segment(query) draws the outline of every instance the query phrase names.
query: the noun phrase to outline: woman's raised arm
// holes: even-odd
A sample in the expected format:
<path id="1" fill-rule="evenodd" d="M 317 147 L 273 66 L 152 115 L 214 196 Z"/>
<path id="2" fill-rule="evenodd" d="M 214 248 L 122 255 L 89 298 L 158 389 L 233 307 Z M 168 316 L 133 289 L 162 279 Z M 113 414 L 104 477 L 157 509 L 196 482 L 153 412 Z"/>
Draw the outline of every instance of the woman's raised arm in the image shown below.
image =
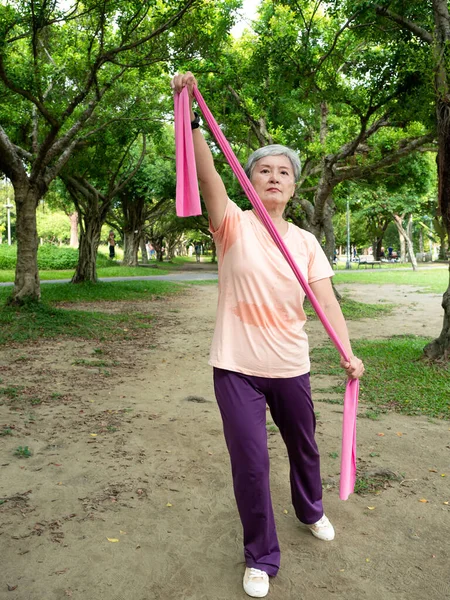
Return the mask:
<path id="1" fill-rule="evenodd" d="M 220 176 L 217 172 L 214 165 L 213 157 L 200 128 L 193 129 L 193 140 L 195 157 L 197 172 L 201 193 L 214 229 L 218 229 L 222 221 L 225 211 L 228 199 L 227 192 Z M 191 122 L 195 117 L 192 107 L 193 97 L 193 86 L 197 84 L 195 78 L 191 72 L 187 72 L 184 74 L 178 74 L 172 80 L 171 84 L 175 93 L 180 93 L 184 87 L 187 87 L 191 104 Z"/>

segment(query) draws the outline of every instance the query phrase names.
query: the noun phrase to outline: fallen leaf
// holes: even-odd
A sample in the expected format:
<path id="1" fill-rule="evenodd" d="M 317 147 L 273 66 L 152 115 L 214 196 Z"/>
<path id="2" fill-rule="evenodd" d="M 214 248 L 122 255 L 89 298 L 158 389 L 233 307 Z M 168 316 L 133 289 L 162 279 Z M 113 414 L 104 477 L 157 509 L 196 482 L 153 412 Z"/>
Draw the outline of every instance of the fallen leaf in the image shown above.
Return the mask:
<path id="1" fill-rule="evenodd" d="M 344 572 L 346 570 L 344 569 L 340 569 L 340 572 Z"/>
<path id="2" fill-rule="evenodd" d="M 370 510 L 375 510 L 376 507 L 374 506 L 368 506 L 367 508 Z"/>
<path id="3" fill-rule="evenodd" d="M 12 586 L 8 584 L 7 585 L 8 591 L 14 591 L 18 586 L 19 585 Z"/>
<path id="4" fill-rule="evenodd" d="M 284 514 L 288 514 L 288 510 L 285 509 L 283 512 Z"/>
<path id="5" fill-rule="evenodd" d="M 441 477 L 446 477 L 446 474 L 441 474 Z"/>
<path id="6" fill-rule="evenodd" d="M 119 542 L 119 539 L 115 538 L 108 538 L 106 539 L 110 542 Z"/>
<path id="7" fill-rule="evenodd" d="M 418 502 L 424 503 L 428 503 L 428 500 L 423 498 L 418 500 L 420 501 Z"/>
<path id="8" fill-rule="evenodd" d="M 437 473 L 437 469 L 431 469 L 430 467 L 429 472 L 432 472 Z"/>
<path id="9" fill-rule="evenodd" d="M 366 562 L 370 562 L 370 559 L 368 558 L 366 558 Z"/>
<path id="10" fill-rule="evenodd" d="M 445 505 L 449 505 L 449 502 L 448 501 L 444 501 L 443 504 Z"/>
<path id="11" fill-rule="evenodd" d="M 169 502 L 165 505 L 168 507 L 172 507 L 173 505 Z"/>
<path id="12" fill-rule="evenodd" d="M 385 435 L 385 434 L 380 432 L 381 433 L 379 433 L 376 435 L 381 437 Z"/>
<path id="13" fill-rule="evenodd" d="M 397 432 L 396 435 L 400 437 L 404 434 L 401 432 Z"/>
<path id="14" fill-rule="evenodd" d="M 126 535 L 126 531 L 124 531 L 120 530 L 119 533 L 122 534 Z"/>
<path id="15" fill-rule="evenodd" d="M 97 434 L 95 433 L 91 433 L 90 436 L 93 437 L 97 437 Z"/>

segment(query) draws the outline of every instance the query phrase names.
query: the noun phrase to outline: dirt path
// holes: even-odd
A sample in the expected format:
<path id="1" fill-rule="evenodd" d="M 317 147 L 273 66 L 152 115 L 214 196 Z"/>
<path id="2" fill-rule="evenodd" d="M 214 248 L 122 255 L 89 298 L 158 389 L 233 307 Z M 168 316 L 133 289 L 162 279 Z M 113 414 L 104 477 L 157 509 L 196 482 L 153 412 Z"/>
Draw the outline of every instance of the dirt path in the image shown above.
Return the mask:
<path id="1" fill-rule="evenodd" d="M 216 285 L 192 288 L 180 297 L 135 305 L 140 312 L 149 311 L 156 316 L 155 328 L 141 338 L 109 347 L 93 342 L 63 341 L 14 347 L 0 351 L 0 386 L 23 387 L 18 393 L 28 401 L 10 399 L 0 406 L 0 425 L 8 425 L 13 435 L 0 436 L 1 466 L 0 498 L 10 498 L 0 506 L 0 598 L 27 600 L 55 600 L 70 597 L 82 600 L 226 600 L 246 598 L 240 584 L 243 567 L 240 526 L 232 493 L 228 459 L 214 398 L 207 358 L 216 304 Z M 336 540 L 330 544 L 318 541 L 298 526 L 290 504 L 287 458 L 278 433 L 269 434 L 273 498 L 282 553 L 282 568 L 271 586 L 271 600 L 407 600 L 439 600 L 450 597 L 449 558 L 450 502 L 450 424 L 446 422 L 389 414 L 376 421 L 360 418 L 358 428 L 358 465 L 362 473 L 391 472 L 396 476 L 378 494 L 354 495 L 346 503 L 338 500 L 339 458 L 333 458 L 340 450 L 341 407 L 317 401 L 318 441 L 321 450 L 326 510 L 336 527 Z M 376 302 L 379 294 L 400 306 L 391 317 L 350 323 L 352 336 L 370 338 L 403 333 L 421 333 L 425 321 L 427 334 L 438 334 L 442 319 L 439 296 L 416 293 L 409 288 L 348 285 L 340 287 L 356 300 Z M 325 339 L 318 323 L 310 323 L 309 332 L 314 345 Z M 12 454 L 19 445 L 31 447 L 33 456 L 20 460 Z M 115 310 L 133 310 L 134 304 L 114 305 Z"/>

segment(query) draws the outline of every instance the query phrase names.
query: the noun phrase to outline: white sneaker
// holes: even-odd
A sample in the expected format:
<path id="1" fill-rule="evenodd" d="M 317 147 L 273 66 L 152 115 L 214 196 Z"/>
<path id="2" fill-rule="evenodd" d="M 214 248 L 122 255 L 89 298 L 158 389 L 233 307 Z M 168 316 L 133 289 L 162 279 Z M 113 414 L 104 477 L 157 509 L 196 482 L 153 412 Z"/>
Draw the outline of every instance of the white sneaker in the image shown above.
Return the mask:
<path id="1" fill-rule="evenodd" d="M 335 531 L 332 525 L 326 515 L 324 514 L 320 520 L 313 524 L 302 524 L 306 527 L 309 528 L 312 534 L 317 538 L 324 541 L 332 541 L 335 536 Z"/>
<path id="2" fill-rule="evenodd" d="M 269 578 L 267 572 L 254 568 L 246 567 L 243 582 L 244 591 L 251 597 L 260 598 L 265 597 L 269 591 Z"/>

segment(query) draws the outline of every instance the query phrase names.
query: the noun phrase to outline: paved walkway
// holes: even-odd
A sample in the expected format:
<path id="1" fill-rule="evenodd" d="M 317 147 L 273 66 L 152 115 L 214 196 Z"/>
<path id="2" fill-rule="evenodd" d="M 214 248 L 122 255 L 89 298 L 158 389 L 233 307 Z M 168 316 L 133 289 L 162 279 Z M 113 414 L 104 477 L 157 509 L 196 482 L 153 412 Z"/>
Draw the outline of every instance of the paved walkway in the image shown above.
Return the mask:
<path id="1" fill-rule="evenodd" d="M 197 270 L 193 265 L 190 270 L 174 272 L 164 275 L 150 275 L 119 277 L 107 277 L 99 278 L 99 281 L 104 282 L 144 280 L 168 281 L 177 282 L 191 281 L 212 280 L 218 280 L 218 275 L 217 270 L 206 270 L 203 266 Z M 425 264 L 419 264 L 419 270 L 449 269 L 445 263 L 441 264 Z M 387 263 L 382 265 L 382 270 L 397 271 L 412 271 L 411 265 L 405 265 L 405 267 L 390 268 Z M 361 273 L 368 271 L 365 269 L 358 269 L 356 265 L 352 265 L 351 271 L 343 270 L 335 270 L 335 273 Z M 70 283 L 71 279 L 60 279 L 56 280 L 41 280 L 41 284 L 53 283 Z M 12 286 L 14 282 L 0 282 L 0 286 Z M 378 272 L 377 268 L 374 272 Z"/>
<path id="2" fill-rule="evenodd" d="M 111 277 L 99 278 L 99 281 L 104 282 L 124 281 L 143 280 L 169 281 L 178 282 L 188 281 L 209 280 L 217 280 L 218 276 L 217 272 L 201 271 L 203 272 L 192 272 L 172 273 L 165 275 L 139 276 L 125 277 Z M 41 280 L 40 284 L 57 283 L 70 283 L 71 279 L 60 279 L 56 280 Z M 0 286 L 12 286 L 14 282 L 0 282 Z"/>

